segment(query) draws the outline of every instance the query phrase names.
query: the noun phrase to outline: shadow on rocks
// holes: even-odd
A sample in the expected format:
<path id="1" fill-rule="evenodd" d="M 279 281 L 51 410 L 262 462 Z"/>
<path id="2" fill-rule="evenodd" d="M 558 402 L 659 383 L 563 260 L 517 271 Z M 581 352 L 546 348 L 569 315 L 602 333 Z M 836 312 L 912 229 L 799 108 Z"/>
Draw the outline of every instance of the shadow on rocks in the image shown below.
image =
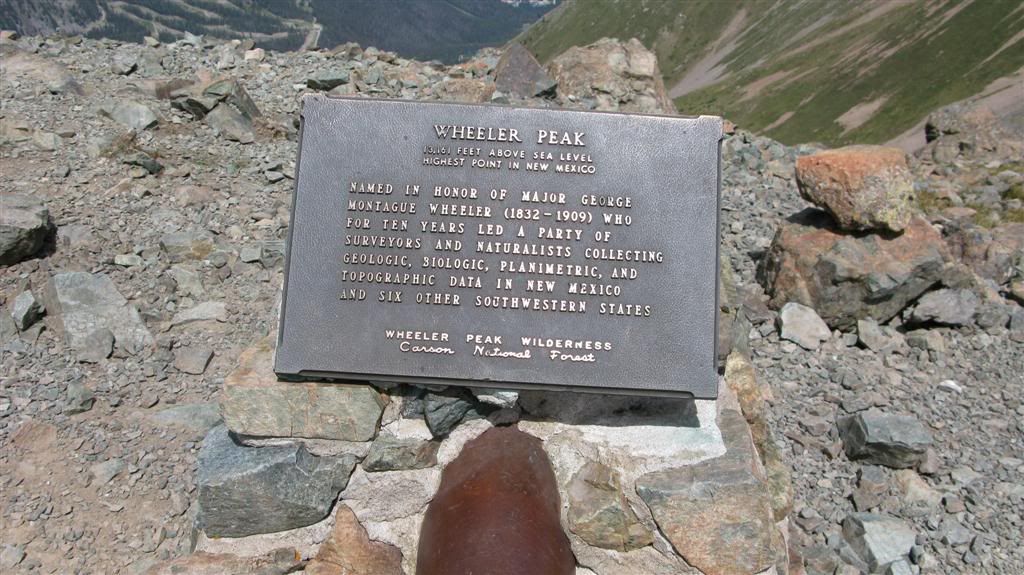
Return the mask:
<path id="1" fill-rule="evenodd" d="M 539 391 L 522 391 L 519 397 L 519 404 L 523 410 L 522 419 L 529 421 L 554 421 L 571 425 L 596 425 L 612 427 L 651 426 L 684 427 L 700 428 L 695 401 L 691 398 L 659 397 L 645 397 L 621 395 Z"/>

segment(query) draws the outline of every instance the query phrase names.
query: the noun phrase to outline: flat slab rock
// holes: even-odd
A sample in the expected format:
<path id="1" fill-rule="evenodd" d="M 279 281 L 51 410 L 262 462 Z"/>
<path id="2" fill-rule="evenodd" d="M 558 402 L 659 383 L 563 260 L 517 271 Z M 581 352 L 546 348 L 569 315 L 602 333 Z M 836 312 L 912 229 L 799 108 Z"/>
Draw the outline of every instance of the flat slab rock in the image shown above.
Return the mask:
<path id="1" fill-rule="evenodd" d="M 729 447 L 726 455 L 690 466 L 650 473 L 637 479 L 636 490 L 650 509 L 660 529 L 686 561 L 704 573 L 719 575 L 747 575 L 764 571 L 776 564 L 779 538 L 773 517 L 768 489 L 756 466 L 756 455 L 746 422 L 737 410 L 726 409 L 719 414 L 719 425 Z"/>
<path id="2" fill-rule="evenodd" d="M 135 308 L 123 297 L 109 277 L 85 272 L 64 272 L 52 275 L 46 287 L 45 306 L 49 313 L 56 316 L 68 346 L 78 351 L 87 352 L 92 342 L 90 338 L 96 331 L 107 329 L 113 334 L 116 347 L 130 354 L 135 354 L 153 345 L 154 339 Z"/>
<path id="3" fill-rule="evenodd" d="M 351 441 L 369 441 L 375 437 L 383 410 L 388 403 L 387 398 L 369 385 L 280 381 L 273 370 L 274 339 L 269 336 L 243 352 L 239 358 L 239 365 L 225 380 L 220 399 L 223 416 L 228 428 L 238 434 L 267 437 L 298 437 L 312 439 L 329 439 Z"/>
<path id="4" fill-rule="evenodd" d="M 355 456 L 313 457 L 299 443 L 278 447 L 249 448 L 236 443 L 224 425 L 211 430 L 204 440 L 199 454 L 197 483 L 199 510 L 196 523 L 209 537 L 241 537 L 261 533 L 272 533 L 310 525 L 326 517 L 339 493 L 346 485 L 356 463 Z"/>
<path id="5" fill-rule="evenodd" d="M 514 428 L 493 428 L 465 445 L 462 452 L 444 471 L 440 488 L 427 510 L 421 531 L 416 568 L 416 575 L 450 575 L 456 573 L 487 573 L 491 575 L 574 575 L 576 562 L 559 520 L 559 494 L 553 470 L 539 440 Z"/>
<path id="6" fill-rule="evenodd" d="M 256 573 L 263 575 L 280 575 L 293 572 L 302 565 L 295 550 L 284 548 L 264 556 L 256 557 L 241 557 L 231 554 L 198 552 L 154 565 L 145 571 L 143 575 L 250 575 Z"/>

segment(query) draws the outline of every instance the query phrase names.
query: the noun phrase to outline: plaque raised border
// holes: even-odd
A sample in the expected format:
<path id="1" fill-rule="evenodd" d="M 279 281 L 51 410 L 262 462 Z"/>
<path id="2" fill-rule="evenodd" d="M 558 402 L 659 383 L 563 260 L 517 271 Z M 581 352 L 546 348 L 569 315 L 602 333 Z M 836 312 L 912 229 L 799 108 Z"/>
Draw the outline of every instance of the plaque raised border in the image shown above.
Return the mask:
<path id="1" fill-rule="evenodd" d="M 721 118 L 707 116 L 683 117 L 306 95 L 303 106 L 274 372 L 284 379 L 332 379 L 715 398 L 718 394 L 716 370 Z"/>

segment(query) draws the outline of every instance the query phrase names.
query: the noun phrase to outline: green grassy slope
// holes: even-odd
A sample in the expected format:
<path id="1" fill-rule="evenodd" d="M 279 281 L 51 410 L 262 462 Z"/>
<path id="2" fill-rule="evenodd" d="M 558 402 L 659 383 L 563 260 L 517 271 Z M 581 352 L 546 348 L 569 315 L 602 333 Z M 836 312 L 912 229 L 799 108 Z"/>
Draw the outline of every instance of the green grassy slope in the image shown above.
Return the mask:
<path id="1" fill-rule="evenodd" d="M 675 104 L 686 113 L 716 113 L 787 143 L 818 141 L 833 145 L 855 142 L 884 142 L 911 128 L 935 108 L 977 94 L 990 82 L 1024 68 L 1024 3 L 1020 0 L 910 0 L 879 3 L 808 0 L 569 0 L 519 37 L 544 62 L 572 45 L 586 44 L 605 36 L 638 38 L 658 55 L 667 87 L 677 86 Z"/>

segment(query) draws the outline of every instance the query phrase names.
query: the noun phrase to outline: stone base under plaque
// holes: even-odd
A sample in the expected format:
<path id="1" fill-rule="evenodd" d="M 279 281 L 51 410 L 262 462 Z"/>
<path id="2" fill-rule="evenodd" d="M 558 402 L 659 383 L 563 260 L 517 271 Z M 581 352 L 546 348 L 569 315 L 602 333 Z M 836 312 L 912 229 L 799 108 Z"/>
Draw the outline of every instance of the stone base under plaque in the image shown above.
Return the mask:
<path id="1" fill-rule="evenodd" d="M 752 367 L 739 351 L 729 356 L 718 401 L 541 392 L 490 392 L 380 384 L 299 383 L 279 381 L 272 371 L 272 339 L 260 341 L 240 357 L 240 365 L 225 381 L 220 406 L 227 428 L 214 429 L 204 443 L 200 460 L 196 550 L 256 557 L 282 547 L 294 548 L 306 560 L 309 573 L 415 573 L 419 535 L 426 509 L 439 487 L 442 470 L 458 456 L 464 444 L 496 425 L 512 425 L 540 439 L 554 470 L 561 502 L 561 523 L 575 557 L 578 575 L 787 573 L 786 537 L 791 499 L 788 475 L 774 447 L 762 412 L 766 392 L 756 381 Z M 302 480 L 314 473 L 329 478 L 334 490 Z M 250 494 L 243 505 L 231 505 L 238 492 Z M 296 478 L 289 486 L 278 485 L 285 473 Z"/>

